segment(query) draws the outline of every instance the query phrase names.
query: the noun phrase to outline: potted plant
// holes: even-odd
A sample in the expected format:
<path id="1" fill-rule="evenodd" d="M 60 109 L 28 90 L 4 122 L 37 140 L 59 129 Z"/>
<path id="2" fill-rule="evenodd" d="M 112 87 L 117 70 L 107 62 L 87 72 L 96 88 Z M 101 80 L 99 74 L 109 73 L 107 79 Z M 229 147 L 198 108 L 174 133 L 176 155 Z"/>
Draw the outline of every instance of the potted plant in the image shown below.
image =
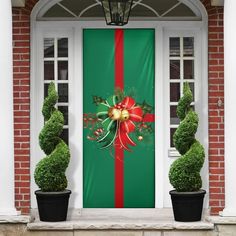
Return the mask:
<path id="1" fill-rule="evenodd" d="M 170 192 L 175 220 L 184 222 L 197 221 L 201 220 L 203 201 L 206 191 L 201 189 L 202 185 L 202 179 L 201 181 L 200 171 L 204 164 L 205 154 L 203 147 L 198 140 L 195 139 L 195 135 L 197 131 L 199 119 L 197 113 L 191 109 L 191 103 L 193 100 L 193 96 L 188 83 L 184 83 L 183 94 L 182 98 L 179 100 L 177 108 L 177 115 L 180 120 L 180 124 L 173 136 L 174 145 L 181 155 L 181 157 L 174 161 L 170 167 L 169 176 L 170 182 L 175 189 Z"/>
<path id="2" fill-rule="evenodd" d="M 35 181 L 40 190 L 35 191 L 37 200 L 40 219 L 42 221 L 48 221 L 53 222 L 66 220 L 67 214 L 69 197 L 71 193 L 71 190 L 66 190 L 67 184 L 67 179 L 65 175 L 65 172 L 68 166 L 70 159 L 70 152 L 68 146 L 60 137 L 63 129 L 64 121 L 63 114 L 59 110 L 55 108 L 58 98 L 53 81 L 49 86 L 48 91 L 48 95 L 44 101 L 42 112 L 45 122 L 44 126 L 39 135 L 39 143 L 41 148 L 47 156 L 38 162 L 34 174 Z"/>

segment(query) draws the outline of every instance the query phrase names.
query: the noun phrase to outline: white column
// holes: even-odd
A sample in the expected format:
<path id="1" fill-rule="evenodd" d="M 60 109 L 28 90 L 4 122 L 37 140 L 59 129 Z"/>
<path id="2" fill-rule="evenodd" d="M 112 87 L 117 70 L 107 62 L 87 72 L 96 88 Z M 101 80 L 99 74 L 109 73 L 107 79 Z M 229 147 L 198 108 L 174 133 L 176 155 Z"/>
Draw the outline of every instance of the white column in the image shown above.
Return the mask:
<path id="1" fill-rule="evenodd" d="M 12 54 L 12 17 L 11 0 L 1 0 L 0 15 L 0 20 L 1 24 L 0 28 L 1 32 L 0 41 L 0 107 L 1 111 L 0 120 L 0 130 L 1 134 L 0 143 L 0 215 L 16 215 L 17 213 L 14 204 L 14 153 L 13 130 L 13 79 Z"/>
<path id="2" fill-rule="evenodd" d="M 222 216 L 236 216 L 236 187 L 235 183 L 236 177 L 236 113 L 236 62 L 235 58 L 236 54 L 236 39 L 235 20 L 236 4 L 236 0 L 225 0 L 224 11 L 224 36 L 225 58 L 225 208 L 222 213 Z"/>

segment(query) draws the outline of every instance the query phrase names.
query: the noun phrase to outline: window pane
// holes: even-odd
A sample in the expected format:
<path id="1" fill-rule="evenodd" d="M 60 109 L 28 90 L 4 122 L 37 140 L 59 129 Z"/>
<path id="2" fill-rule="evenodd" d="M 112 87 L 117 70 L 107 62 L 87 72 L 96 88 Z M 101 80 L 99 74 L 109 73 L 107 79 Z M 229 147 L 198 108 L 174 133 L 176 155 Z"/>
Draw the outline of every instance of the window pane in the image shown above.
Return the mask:
<path id="1" fill-rule="evenodd" d="M 59 97 L 58 102 L 68 102 L 68 84 L 58 84 L 58 93 Z"/>
<path id="2" fill-rule="evenodd" d="M 170 60 L 170 79 L 180 79 L 180 61 L 178 60 Z"/>
<path id="3" fill-rule="evenodd" d="M 69 142 L 69 133 L 68 129 L 63 129 L 63 131 L 61 135 L 60 134 L 61 139 L 65 140 L 63 141 L 68 144 Z"/>
<path id="4" fill-rule="evenodd" d="M 111 22 L 111 17 L 109 9 L 108 11 L 109 7 L 109 2 L 107 1 L 102 1 L 103 7 L 105 10 L 105 16 L 108 22 Z"/>
<path id="5" fill-rule="evenodd" d="M 49 84 L 44 84 L 44 97 L 45 99 L 48 95 L 48 90 Z"/>
<path id="6" fill-rule="evenodd" d="M 68 38 L 59 38 L 58 41 L 58 57 L 68 57 Z"/>
<path id="7" fill-rule="evenodd" d="M 68 61 L 58 61 L 58 79 L 61 80 L 68 80 Z"/>
<path id="8" fill-rule="evenodd" d="M 184 56 L 194 56 L 194 38 L 192 37 L 184 37 L 183 41 L 184 43 Z"/>
<path id="9" fill-rule="evenodd" d="M 194 61 L 192 60 L 184 60 L 184 79 L 194 79 Z"/>
<path id="10" fill-rule="evenodd" d="M 54 57 L 54 39 L 52 38 L 47 38 L 45 39 L 44 40 L 44 56 L 45 58 Z"/>
<path id="11" fill-rule="evenodd" d="M 180 38 L 170 38 L 170 56 L 172 57 L 176 57 L 180 56 Z"/>
<path id="12" fill-rule="evenodd" d="M 170 124 L 179 124 L 180 121 L 178 117 L 177 116 L 176 109 L 177 111 L 177 106 L 170 106 Z"/>
<path id="13" fill-rule="evenodd" d="M 173 136 L 177 128 L 170 128 L 170 147 L 174 147 Z"/>
<path id="14" fill-rule="evenodd" d="M 54 80 L 54 62 L 52 61 L 45 61 L 44 64 L 44 80 Z"/>
<path id="15" fill-rule="evenodd" d="M 180 83 L 171 83 L 170 86 L 170 102 L 178 102 L 178 101 L 180 98 Z"/>
<path id="16" fill-rule="evenodd" d="M 58 106 L 58 110 L 62 112 L 64 116 L 64 125 L 68 125 L 68 107 L 66 106 Z"/>
<path id="17" fill-rule="evenodd" d="M 193 110 L 191 111 L 195 111 L 195 107 L 196 106 L 192 105 L 189 107 Z"/>
<path id="18" fill-rule="evenodd" d="M 195 94 L 194 83 L 189 83 L 189 85 L 193 95 L 193 101 L 195 101 Z"/>

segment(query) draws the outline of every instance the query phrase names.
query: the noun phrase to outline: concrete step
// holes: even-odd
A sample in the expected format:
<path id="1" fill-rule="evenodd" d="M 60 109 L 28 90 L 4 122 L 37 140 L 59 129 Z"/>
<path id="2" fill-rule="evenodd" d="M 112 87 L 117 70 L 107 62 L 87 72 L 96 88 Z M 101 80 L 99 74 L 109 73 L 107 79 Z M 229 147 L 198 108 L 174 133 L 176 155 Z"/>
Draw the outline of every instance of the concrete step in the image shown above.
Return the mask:
<path id="1" fill-rule="evenodd" d="M 203 221 L 186 223 L 174 221 L 173 214 L 171 209 L 149 209 L 124 209 L 120 210 L 116 209 L 84 209 L 79 211 L 70 212 L 68 216 L 68 220 L 64 222 L 58 222 L 52 223 L 39 221 L 36 211 L 31 217 L 27 216 L 8 216 L 4 217 L 0 216 L 0 236 L 236 236 L 236 218 L 230 217 L 212 217 L 205 213 L 203 217 Z"/>

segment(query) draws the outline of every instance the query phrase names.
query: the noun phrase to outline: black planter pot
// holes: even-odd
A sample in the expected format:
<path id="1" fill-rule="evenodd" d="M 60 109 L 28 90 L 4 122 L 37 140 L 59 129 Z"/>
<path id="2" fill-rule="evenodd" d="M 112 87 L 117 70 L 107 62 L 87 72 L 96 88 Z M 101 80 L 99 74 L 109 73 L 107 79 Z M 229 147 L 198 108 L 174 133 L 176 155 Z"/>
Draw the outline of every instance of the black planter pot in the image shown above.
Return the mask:
<path id="1" fill-rule="evenodd" d="M 39 215 L 41 221 L 54 222 L 61 221 L 65 221 L 67 217 L 68 205 L 69 199 L 71 192 L 70 190 L 67 190 L 59 192 L 43 192 L 40 190 L 36 190 L 35 193 L 37 199 Z"/>
<path id="2" fill-rule="evenodd" d="M 200 190 L 196 192 L 178 192 L 174 190 L 173 190 L 169 192 L 171 196 L 172 204 L 174 215 L 174 217 L 176 221 L 187 222 L 199 221 L 201 220 L 203 204 L 203 200 L 206 192 L 205 190 Z"/>

